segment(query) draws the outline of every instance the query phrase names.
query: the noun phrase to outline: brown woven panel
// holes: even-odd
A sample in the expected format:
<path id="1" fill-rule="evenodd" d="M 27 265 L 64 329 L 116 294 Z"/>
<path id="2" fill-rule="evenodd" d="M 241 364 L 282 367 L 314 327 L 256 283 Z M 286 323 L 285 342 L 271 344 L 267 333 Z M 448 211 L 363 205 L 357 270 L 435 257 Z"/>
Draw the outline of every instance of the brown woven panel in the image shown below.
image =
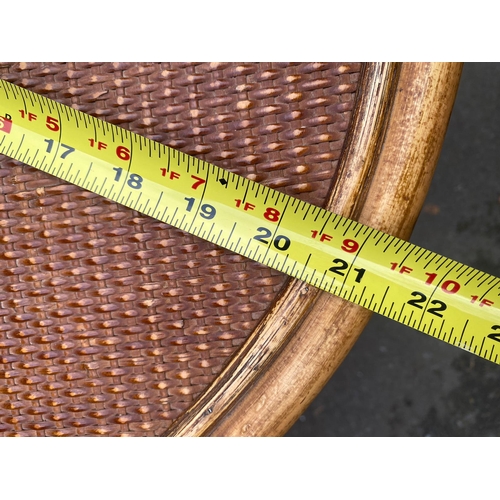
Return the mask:
<path id="1" fill-rule="evenodd" d="M 126 435 L 144 436 L 161 434 L 203 392 L 257 325 L 285 282 L 286 276 L 17 162 L 0 157 L 0 434 L 6 436 Z M 332 183 L 351 114 L 361 64 L 341 63 L 260 64 L 0 63 L 0 77 L 14 83 L 315 204 L 322 204 Z"/>

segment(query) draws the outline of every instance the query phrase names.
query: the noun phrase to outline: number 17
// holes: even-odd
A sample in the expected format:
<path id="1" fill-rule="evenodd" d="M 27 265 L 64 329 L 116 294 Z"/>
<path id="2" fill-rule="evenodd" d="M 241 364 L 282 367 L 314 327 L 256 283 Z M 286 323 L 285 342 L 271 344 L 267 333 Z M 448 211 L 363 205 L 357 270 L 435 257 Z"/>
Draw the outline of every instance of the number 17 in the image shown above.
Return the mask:
<path id="1" fill-rule="evenodd" d="M 67 145 L 63 144 L 60 145 L 67 150 L 61 154 L 61 158 L 65 159 L 69 154 L 75 151 L 75 149 Z M 51 152 L 54 141 L 55 140 L 49 139 L 45 139 L 46 144 L 47 142 L 47 147 L 46 152 L 49 153 Z"/>

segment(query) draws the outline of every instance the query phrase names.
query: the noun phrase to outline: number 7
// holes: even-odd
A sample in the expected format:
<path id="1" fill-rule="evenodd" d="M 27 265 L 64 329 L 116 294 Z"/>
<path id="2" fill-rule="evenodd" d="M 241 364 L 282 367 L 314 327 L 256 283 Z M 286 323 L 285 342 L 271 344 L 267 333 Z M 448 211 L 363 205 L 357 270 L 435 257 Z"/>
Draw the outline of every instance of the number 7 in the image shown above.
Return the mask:
<path id="1" fill-rule="evenodd" d="M 192 189 L 197 189 L 197 187 L 198 187 L 206 182 L 206 180 L 202 178 L 198 177 L 194 175 L 191 175 L 192 178 L 196 180 L 196 182 L 192 185 Z"/>
<path id="2" fill-rule="evenodd" d="M 62 147 L 68 150 L 61 154 L 61 158 L 65 158 L 71 153 L 75 151 L 75 148 L 69 146 L 64 144 L 61 144 Z"/>

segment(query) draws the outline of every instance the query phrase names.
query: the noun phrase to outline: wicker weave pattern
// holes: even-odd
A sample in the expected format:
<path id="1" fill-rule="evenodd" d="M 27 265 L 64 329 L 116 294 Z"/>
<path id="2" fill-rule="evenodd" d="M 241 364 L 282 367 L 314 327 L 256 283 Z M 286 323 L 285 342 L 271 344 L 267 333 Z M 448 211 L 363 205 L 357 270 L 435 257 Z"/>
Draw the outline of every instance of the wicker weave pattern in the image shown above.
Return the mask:
<path id="1" fill-rule="evenodd" d="M 4 435 L 160 435 L 212 381 L 253 329 L 285 282 L 285 276 L 156 221 L 4 157 L 0 160 L 0 432 Z M 0 77 L 305 200 L 321 205 L 330 187 L 350 119 L 360 64 L 134 64 L 130 63 L 4 64 L 0 65 Z"/>

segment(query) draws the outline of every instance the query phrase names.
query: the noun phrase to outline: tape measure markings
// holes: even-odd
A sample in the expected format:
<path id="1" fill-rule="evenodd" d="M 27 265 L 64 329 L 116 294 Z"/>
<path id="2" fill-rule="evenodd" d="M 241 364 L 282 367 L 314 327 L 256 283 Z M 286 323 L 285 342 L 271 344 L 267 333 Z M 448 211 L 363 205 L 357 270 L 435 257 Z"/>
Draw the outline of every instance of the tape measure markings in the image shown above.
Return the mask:
<path id="1" fill-rule="evenodd" d="M 133 209 L 259 262 L 409 326 L 498 363 L 495 347 L 500 340 L 500 311 L 497 303 L 499 279 L 377 230 L 292 197 L 131 132 L 0 80 L 0 85 L 6 97 L 0 96 L 0 152 Z"/>

